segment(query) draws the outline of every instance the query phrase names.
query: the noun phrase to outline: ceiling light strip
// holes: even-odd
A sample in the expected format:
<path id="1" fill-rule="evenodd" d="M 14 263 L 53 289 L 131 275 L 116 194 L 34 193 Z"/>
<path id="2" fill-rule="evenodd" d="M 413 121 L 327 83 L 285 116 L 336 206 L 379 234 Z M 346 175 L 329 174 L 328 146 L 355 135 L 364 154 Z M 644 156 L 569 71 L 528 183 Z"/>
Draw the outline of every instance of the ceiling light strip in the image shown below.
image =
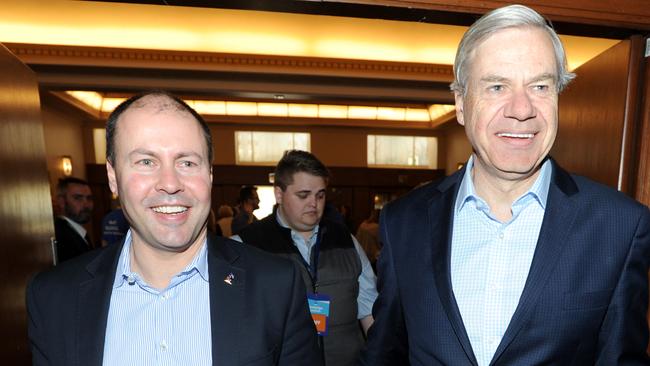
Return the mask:
<path id="1" fill-rule="evenodd" d="M 437 104 L 431 105 L 427 108 L 395 107 L 348 105 L 312 104 L 261 102 L 226 101 L 199 100 L 184 100 L 199 113 L 205 115 L 277 117 L 298 118 L 344 119 L 390 121 L 421 122 L 431 122 L 453 110 L 455 106 Z M 103 97 L 100 93 L 89 91 L 66 91 L 66 93 L 93 109 L 105 113 L 109 113 L 127 98 Z"/>

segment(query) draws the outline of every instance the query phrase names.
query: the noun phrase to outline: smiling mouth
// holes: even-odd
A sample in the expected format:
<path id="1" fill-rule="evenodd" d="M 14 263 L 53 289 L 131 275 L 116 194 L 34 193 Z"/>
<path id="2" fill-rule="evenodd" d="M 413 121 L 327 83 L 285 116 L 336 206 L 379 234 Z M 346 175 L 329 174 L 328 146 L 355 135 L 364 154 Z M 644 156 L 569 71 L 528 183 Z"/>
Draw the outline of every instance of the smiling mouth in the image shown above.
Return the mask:
<path id="1" fill-rule="evenodd" d="M 533 133 L 498 133 L 497 136 L 500 137 L 512 138 L 521 139 L 531 139 L 536 135 Z"/>
<path id="2" fill-rule="evenodd" d="M 180 214 L 185 212 L 189 209 L 188 208 L 183 206 L 156 206 L 158 207 L 153 207 L 152 210 L 157 213 L 168 214 Z"/>

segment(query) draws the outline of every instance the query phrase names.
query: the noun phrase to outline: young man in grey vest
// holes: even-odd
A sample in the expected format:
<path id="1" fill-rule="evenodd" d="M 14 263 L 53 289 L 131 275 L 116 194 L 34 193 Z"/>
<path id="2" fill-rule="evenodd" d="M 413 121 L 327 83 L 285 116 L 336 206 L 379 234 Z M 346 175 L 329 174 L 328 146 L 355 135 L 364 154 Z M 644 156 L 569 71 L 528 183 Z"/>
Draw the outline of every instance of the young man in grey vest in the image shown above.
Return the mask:
<path id="1" fill-rule="evenodd" d="M 274 188 L 277 205 L 273 213 L 264 219 L 247 226 L 238 236 L 246 243 L 295 261 L 300 269 L 307 289 L 310 307 L 320 338 L 326 365 L 333 366 L 354 365 L 364 342 L 364 336 L 373 321 L 371 310 L 377 296 L 375 276 L 370 263 L 357 241 L 344 226 L 323 216 L 329 175 L 327 168 L 313 155 L 307 152 L 294 150 L 286 152 L 277 165 L 274 178 Z"/>

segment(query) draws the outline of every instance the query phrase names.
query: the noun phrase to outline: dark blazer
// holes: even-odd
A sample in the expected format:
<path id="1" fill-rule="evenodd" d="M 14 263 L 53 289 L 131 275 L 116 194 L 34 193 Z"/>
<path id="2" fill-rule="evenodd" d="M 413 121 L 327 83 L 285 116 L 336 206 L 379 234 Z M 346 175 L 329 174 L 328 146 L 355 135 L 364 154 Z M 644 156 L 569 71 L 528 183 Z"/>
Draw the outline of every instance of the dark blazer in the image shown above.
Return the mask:
<path id="1" fill-rule="evenodd" d="M 228 239 L 213 237 L 208 239 L 208 262 L 210 294 L 213 365 L 244 365 L 248 366 L 275 365 L 322 365 L 315 328 L 307 306 L 304 286 L 297 270 L 291 262 Z M 89 366 L 102 365 L 105 334 L 113 282 L 122 243 L 88 253 L 34 277 L 27 289 L 28 329 L 34 365 Z M 222 280 L 232 272 L 236 279 L 230 286 Z"/>
<path id="2" fill-rule="evenodd" d="M 650 213 L 648 208 L 612 189 L 578 176 L 571 176 L 553 163 L 553 173 L 543 222 L 528 277 L 517 308 L 490 365 L 649 365 L 646 350 L 648 339 L 646 312 L 648 304 L 648 263 L 650 255 Z M 463 174 L 463 170 L 439 182 L 429 184 L 386 206 L 382 211 L 380 232 L 384 246 L 379 261 L 379 296 L 373 310 L 375 321 L 369 332 L 369 338 L 360 363 L 369 366 L 392 365 L 477 365 L 451 286 L 450 257 L 453 207 Z"/>
<path id="3" fill-rule="evenodd" d="M 80 255 L 92 249 L 82 236 L 72 227 L 68 221 L 58 216 L 55 220 L 55 232 L 57 255 L 57 264 Z"/>

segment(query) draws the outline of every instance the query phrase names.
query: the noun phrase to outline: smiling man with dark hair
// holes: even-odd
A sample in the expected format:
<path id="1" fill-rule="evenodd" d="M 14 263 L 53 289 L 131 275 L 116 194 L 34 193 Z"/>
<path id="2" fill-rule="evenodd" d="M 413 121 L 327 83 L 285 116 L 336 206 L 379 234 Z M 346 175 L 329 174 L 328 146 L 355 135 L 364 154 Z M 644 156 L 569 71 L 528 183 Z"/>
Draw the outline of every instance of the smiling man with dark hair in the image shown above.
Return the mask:
<path id="1" fill-rule="evenodd" d="M 110 190 L 118 195 L 130 228 L 123 242 L 95 251 L 35 277 L 27 289 L 30 338 L 34 365 L 145 365 L 154 363 L 177 365 L 318 365 L 322 363 L 299 272 L 291 262 L 224 238 L 208 236 L 206 223 L 210 209 L 212 176 L 210 132 L 202 118 L 181 100 L 163 92 L 150 92 L 133 97 L 117 108 L 109 119 L 107 170 Z"/>

